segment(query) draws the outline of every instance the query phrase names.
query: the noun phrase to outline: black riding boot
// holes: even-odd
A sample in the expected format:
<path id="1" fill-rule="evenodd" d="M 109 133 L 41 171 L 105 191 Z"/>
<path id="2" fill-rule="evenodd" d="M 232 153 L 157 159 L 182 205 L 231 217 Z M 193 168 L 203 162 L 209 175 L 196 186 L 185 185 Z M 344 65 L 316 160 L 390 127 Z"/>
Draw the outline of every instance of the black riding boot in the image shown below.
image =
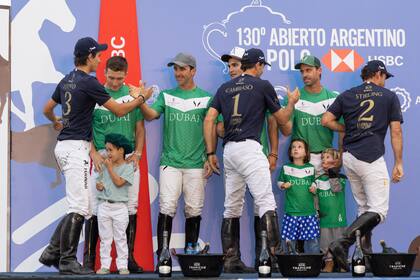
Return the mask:
<path id="1" fill-rule="evenodd" d="M 366 271 L 369 272 L 371 271 L 370 259 L 370 255 L 369 254 L 373 253 L 372 246 L 372 241 L 371 243 L 372 235 L 372 231 L 370 231 L 361 237 L 361 244 L 362 250 L 364 254 L 365 258 Z"/>
<path id="2" fill-rule="evenodd" d="M 332 242 L 329 246 L 329 250 L 334 257 L 335 264 L 349 272 L 349 267 L 347 262 L 348 254 L 349 247 L 355 243 L 356 239 L 355 234 L 357 230 L 360 230 L 362 236 L 371 231 L 378 225 L 381 219 L 379 214 L 372 212 L 366 212 L 358 217 L 347 229 L 344 233 L 342 237 Z"/>
<path id="3" fill-rule="evenodd" d="M 128 268 L 131 273 L 141 273 L 143 272 L 143 268 L 136 263 L 133 253 L 134 251 L 134 245 L 136 233 L 137 217 L 136 213 L 135 215 L 129 215 L 129 223 L 126 232 L 127 237 L 128 253 Z"/>
<path id="4" fill-rule="evenodd" d="M 199 236 L 200 226 L 201 216 L 195 216 L 197 217 L 186 218 L 185 225 L 185 242 L 184 251 L 186 251 L 188 243 L 192 243 L 193 245 L 197 245 L 198 240 Z"/>
<path id="5" fill-rule="evenodd" d="M 254 267 L 257 271 L 258 267 L 259 258 L 260 256 L 262 247 L 261 228 L 261 221 L 259 217 L 260 216 L 254 216 L 254 225 L 255 243 L 255 258 Z"/>
<path id="6" fill-rule="evenodd" d="M 88 274 L 92 274 L 95 272 L 93 270 L 84 267 L 78 262 L 76 257 L 79 240 L 84 221 L 84 217 L 76 213 L 69 213 L 66 217 L 62 227 L 61 233 L 60 244 L 60 255 L 59 270 L 61 274 L 70 274 L 68 275 L 78 274 L 83 275 Z"/>
<path id="7" fill-rule="evenodd" d="M 223 252 L 225 256 L 224 265 L 224 273 L 252 273 L 256 271 L 252 268 L 247 266 L 241 261 L 240 244 L 240 229 L 239 218 L 224 218 L 222 224 L 221 232 L 222 246 Z"/>
<path id="8" fill-rule="evenodd" d="M 96 249 L 98 238 L 98 223 L 97 216 L 93 215 L 90 219 L 85 222 L 85 236 L 84 251 L 83 266 L 92 269 L 93 271 L 95 267 Z"/>
<path id="9" fill-rule="evenodd" d="M 271 258 L 272 266 L 272 271 L 275 272 L 280 272 L 280 271 L 276 255 L 281 254 L 282 251 L 281 246 L 281 240 L 280 235 L 278 218 L 277 214 L 275 210 L 271 210 L 266 212 L 263 216 L 261 220 L 261 228 L 267 230 L 267 241 Z"/>
<path id="10" fill-rule="evenodd" d="M 168 246 L 170 242 L 171 233 L 172 229 L 172 222 L 173 218 L 171 216 L 160 213 L 159 214 L 158 219 L 157 232 L 158 248 L 156 252 L 158 257 L 159 258 L 161 250 L 162 250 L 163 246 L 163 233 L 164 231 L 168 231 Z"/>
<path id="11" fill-rule="evenodd" d="M 60 249 L 60 242 L 61 230 L 66 217 L 65 215 L 57 226 L 50 240 L 50 241 L 49 245 L 45 248 L 39 259 L 39 262 L 45 265 L 50 267 L 52 265 L 57 269 L 59 269 Z"/>

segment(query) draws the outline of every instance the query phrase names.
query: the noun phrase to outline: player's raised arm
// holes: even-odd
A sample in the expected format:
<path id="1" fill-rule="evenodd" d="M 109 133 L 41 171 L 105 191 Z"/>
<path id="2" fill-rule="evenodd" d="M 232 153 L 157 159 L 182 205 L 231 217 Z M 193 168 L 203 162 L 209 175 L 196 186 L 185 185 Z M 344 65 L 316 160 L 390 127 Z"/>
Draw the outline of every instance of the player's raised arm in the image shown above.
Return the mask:
<path id="1" fill-rule="evenodd" d="M 267 119 L 268 123 L 268 133 L 270 145 L 270 152 L 268 156 L 268 158 L 270 166 L 270 171 L 272 172 L 275 170 L 278 157 L 278 142 L 279 144 L 278 135 L 278 125 L 274 117 L 269 115 Z"/>
<path id="2" fill-rule="evenodd" d="M 321 124 L 326 127 L 332 130 L 340 132 L 344 132 L 345 130 L 345 128 L 343 124 L 340 124 L 333 113 L 327 111 L 327 112 L 324 113 L 321 120 Z"/>
<path id="3" fill-rule="evenodd" d="M 300 93 L 298 88 L 295 88 L 292 93 L 288 88 L 287 91 L 288 97 L 288 101 L 287 105 L 276 112 L 272 114 L 276 119 L 279 126 L 282 126 L 287 125 L 293 113 L 294 107 L 294 106 L 298 101 L 300 97 Z"/>
<path id="4" fill-rule="evenodd" d="M 102 105 L 116 115 L 116 116 L 121 117 L 125 115 L 141 105 L 144 104 L 147 99 L 151 96 L 152 92 L 152 88 L 144 88 L 144 86 L 140 85 L 140 87 L 135 87 L 131 86 L 130 89 L 130 95 L 134 97 L 134 100 L 131 101 L 127 103 L 117 103 L 114 99 L 110 99 Z"/>
<path id="5" fill-rule="evenodd" d="M 150 107 L 145 103 L 143 104 L 141 104 L 140 107 L 142 113 L 144 117 L 147 121 L 151 121 L 160 117 L 160 113 L 156 111 L 152 108 Z"/>
<path id="6" fill-rule="evenodd" d="M 293 124 L 291 120 L 289 120 L 286 124 L 279 126 L 279 129 L 281 133 L 285 136 L 288 136 L 292 134 Z"/>

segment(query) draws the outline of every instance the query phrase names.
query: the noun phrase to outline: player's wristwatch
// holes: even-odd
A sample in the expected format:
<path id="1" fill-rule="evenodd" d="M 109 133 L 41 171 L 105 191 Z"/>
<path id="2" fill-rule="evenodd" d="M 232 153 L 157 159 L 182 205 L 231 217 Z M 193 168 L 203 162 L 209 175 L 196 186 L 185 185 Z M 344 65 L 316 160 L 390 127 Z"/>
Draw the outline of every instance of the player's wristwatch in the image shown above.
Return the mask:
<path id="1" fill-rule="evenodd" d="M 215 155 L 215 152 L 208 152 L 207 154 L 207 158 L 208 157 L 212 155 Z"/>

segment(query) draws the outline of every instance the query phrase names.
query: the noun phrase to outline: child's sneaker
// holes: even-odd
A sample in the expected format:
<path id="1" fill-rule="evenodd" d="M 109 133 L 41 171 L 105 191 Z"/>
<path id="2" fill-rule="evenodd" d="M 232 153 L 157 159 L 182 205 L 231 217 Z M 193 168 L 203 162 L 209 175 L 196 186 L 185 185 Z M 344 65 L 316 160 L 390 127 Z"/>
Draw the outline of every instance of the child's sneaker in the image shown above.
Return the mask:
<path id="1" fill-rule="evenodd" d="M 96 271 L 96 274 L 104 275 L 106 274 L 110 274 L 110 270 L 106 268 L 100 268 L 100 269 Z"/>
<path id="2" fill-rule="evenodd" d="M 126 275 L 130 274 L 130 271 L 126 268 L 121 268 L 123 269 L 119 269 L 119 274 L 122 275 Z"/>

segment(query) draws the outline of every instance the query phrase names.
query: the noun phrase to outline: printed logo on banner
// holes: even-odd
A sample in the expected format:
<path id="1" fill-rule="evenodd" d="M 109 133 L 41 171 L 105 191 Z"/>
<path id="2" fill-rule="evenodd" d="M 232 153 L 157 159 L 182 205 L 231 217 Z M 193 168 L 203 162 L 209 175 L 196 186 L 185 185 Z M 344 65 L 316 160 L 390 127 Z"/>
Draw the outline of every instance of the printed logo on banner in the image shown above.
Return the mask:
<path id="1" fill-rule="evenodd" d="M 266 60 L 273 66 L 267 67 L 267 71 L 292 71 L 296 62 L 305 55 L 311 54 L 312 51 L 322 48 L 330 49 L 322 59 L 323 63 L 333 72 L 352 72 L 359 68 L 365 61 L 376 59 L 383 61 L 386 66 L 402 66 L 405 58 L 401 55 L 395 55 L 395 49 L 406 48 L 406 31 L 401 28 L 378 28 L 374 27 L 368 28 L 329 28 L 309 26 L 294 26 L 289 17 L 282 13 L 274 10 L 270 7 L 263 4 L 263 0 L 254 0 L 250 4 L 228 14 L 225 19 L 205 24 L 202 36 L 203 47 L 210 56 L 224 65 L 223 72 L 227 74 L 227 67 L 220 59 L 221 55 L 236 47 L 241 47 L 247 49 L 255 47 L 263 50 L 266 55 Z M 372 48 L 380 50 L 381 54 L 370 53 Z M 255 21 L 254 18 L 264 18 L 264 21 Z M 392 49 L 392 55 L 386 53 Z"/>
<path id="2" fill-rule="evenodd" d="M 156 101 L 160 92 L 160 87 L 157 85 L 153 85 L 151 86 L 153 90 L 152 95 L 146 102 L 146 104 L 148 104 L 150 106 Z"/>
<path id="3" fill-rule="evenodd" d="M 11 226 L 10 247 L 11 252 L 10 265 L 12 271 L 21 272 L 36 271 L 42 266 L 38 261 L 39 255 L 48 243 L 48 239 L 40 240 L 45 234 L 44 230 L 48 228 L 66 213 L 67 205 L 61 191 L 56 191 L 56 187 L 61 184 L 61 175 L 54 156 L 54 150 L 57 134 L 51 125 L 37 125 L 36 121 L 42 109 L 39 105 L 40 100 L 45 99 L 45 92 L 34 98 L 40 85 L 57 84 L 64 75 L 54 62 L 50 41 L 45 41 L 57 35 L 73 31 L 76 24 L 76 19 L 66 0 L 47 0 L 45 1 L 29 1 L 19 10 L 11 22 L 11 46 L 30 46 L 30 53 L 24 48 L 14 48 L 11 54 L 12 67 L 11 82 L 11 129 L 12 139 L 11 174 L 25 174 L 26 179 L 11 177 L 11 202 Z M 35 191 L 36 195 L 26 196 L 28 184 L 34 187 L 43 186 Z M 57 32 L 44 37 L 45 28 L 49 25 L 54 26 Z M 59 41 L 64 45 L 68 42 Z M 51 196 L 58 200 L 52 201 Z"/>
<path id="4" fill-rule="evenodd" d="M 24 123 L 24 130 L 26 131 L 35 127 L 35 119 L 33 101 L 33 93 L 32 86 L 34 82 L 51 83 L 58 83 L 64 76 L 54 65 L 50 50 L 41 37 L 40 30 L 45 22 L 51 22 L 59 27 L 64 32 L 72 32 L 75 26 L 76 20 L 72 12 L 69 8 L 65 0 L 48 0 L 44 1 L 30 1 L 30 4 L 25 5 L 12 21 L 12 46 L 30 46 L 31 51 L 29 56 L 27 48 L 14 48 L 11 54 L 11 60 L 13 64 L 11 79 L 11 91 L 19 92 L 11 96 L 20 95 L 20 101 L 17 97 L 12 97 L 11 108 L 12 113 Z M 23 102 L 22 106 L 19 106 L 19 101 Z"/>
<path id="5" fill-rule="evenodd" d="M 204 48 L 210 56 L 219 61 L 224 67 L 223 73 L 228 73 L 227 66 L 220 59 L 221 55 L 236 46 L 240 46 L 246 49 L 253 47 L 260 47 L 269 44 L 271 30 L 279 25 L 290 25 L 291 21 L 282 13 L 273 10 L 269 7 L 264 5 L 261 0 L 253 0 L 250 5 L 243 6 L 240 10 L 229 13 L 226 18 L 218 22 L 214 22 L 204 25 L 204 29 L 202 35 L 202 43 Z M 264 26 L 244 26 L 248 22 L 247 18 L 254 18 L 255 16 L 265 18 Z M 264 51 L 267 55 L 267 60 L 270 64 L 277 60 L 279 55 L 275 50 L 268 52 Z M 216 42 L 210 40 L 215 34 L 222 35 L 223 39 Z M 294 63 L 294 55 L 291 64 L 289 59 L 287 59 L 287 69 Z M 226 48 L 227 45 L 231 47 Z"/>
<path id="6" fill-rule="evenodd" d="M 405 88 L 395 87 L 396 88 L 392 88 L 391 91 L 395 92 L 399 98 L 400 99 L 401 109 L 402 112 L 406 112 L 410 107 L 411 103 L 411 98 L 410 94 Z"/>
<path id="7" fill-rule="evenodd" d="M 274 88 L 276 92 L 278 98 L 281 102 L 283 100 L 285 95 L 287 95 L 287 87 L 279 85 L 275 85 L 277 86 L 274 86 Z"/>
<path id="8" fill-rule="evenodd" d="M 322 62 L 333 72 L 353 72 L 363 64 L 364 60 L 355 50 L 351 49 L 330 49 L 330 51 L 322 58 Z"/>

